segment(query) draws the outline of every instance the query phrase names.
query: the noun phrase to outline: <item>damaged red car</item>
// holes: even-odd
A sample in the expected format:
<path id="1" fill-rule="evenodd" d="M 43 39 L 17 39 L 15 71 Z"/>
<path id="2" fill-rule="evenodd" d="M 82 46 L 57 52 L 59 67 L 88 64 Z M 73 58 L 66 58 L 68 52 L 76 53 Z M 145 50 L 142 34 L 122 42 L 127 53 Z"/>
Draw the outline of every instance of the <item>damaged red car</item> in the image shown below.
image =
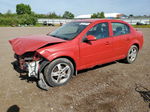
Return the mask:
<path id="1" fill-rule="evenodd" d="M 49 86 L 59 86 L 67 83 L 71 77 L 77 73 L 77 71 L 88 68 L 93 67 L 100 64 L 103 64 L 118 60 L 123 60 L 128 63 L 133 63 L 136 59 L 139 51 L 143 45 L 143 36 L 142 32 L 135 30 L 132 26 L 125 22 L 120 20 L 115 20 L 105 19 L 103 20 L 79 20 L 68 23 L 62 26 L 51 33 L 44 35 L 36 35 L 16 38 L 9 41 L 15 53 L 15 57 L 19 63 L 18 67 L 24 71 L 28 72 L 28 77 L 35 77 L 39 80 L 38 83 L 41 88 L 45 89 Z"/>

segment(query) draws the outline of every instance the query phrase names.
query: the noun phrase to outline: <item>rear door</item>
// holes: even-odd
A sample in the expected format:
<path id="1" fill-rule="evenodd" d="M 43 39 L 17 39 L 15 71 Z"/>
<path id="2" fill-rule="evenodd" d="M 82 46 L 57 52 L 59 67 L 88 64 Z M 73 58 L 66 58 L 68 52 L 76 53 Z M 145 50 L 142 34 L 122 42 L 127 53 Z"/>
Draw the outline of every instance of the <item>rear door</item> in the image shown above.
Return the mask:
<path id="1" fill-rule="evenodd" d="M 126 56 L 124 55 L 126 54 L 128 50 L 128 46 L 130 43 L 130 39 L 131 35 L 130 32 L 130 28 L 127 24 L 118 22 L 113 22 L 112 23 L 111 22 L 112 28 L 113 33 L 112 31 L 113 35 L 112 33 L 113 37 L 112 35 L 113 39 L 113 45 L 115 54 L 115 58 L 118 59 L 120 59 Z"/>
<path id="2" fill-rule="evenodd" d="M 89 30 L 86 34 L 84 38 L 86 38 L 87 35 L 92 35 L 96 37 L 96 41 L 94 41 L 84 42 L 84 41 L 80 43 L 80 64 L 82 65 L 82 69 L 83 68 L 89 67 L 94 65 L 103 63 L 111 61 L 114 56 L 112 44 L 112 37 L 109 36 L 109 26 L 110 26 L 108 22 L 105 22 L 97 24 Z"/>

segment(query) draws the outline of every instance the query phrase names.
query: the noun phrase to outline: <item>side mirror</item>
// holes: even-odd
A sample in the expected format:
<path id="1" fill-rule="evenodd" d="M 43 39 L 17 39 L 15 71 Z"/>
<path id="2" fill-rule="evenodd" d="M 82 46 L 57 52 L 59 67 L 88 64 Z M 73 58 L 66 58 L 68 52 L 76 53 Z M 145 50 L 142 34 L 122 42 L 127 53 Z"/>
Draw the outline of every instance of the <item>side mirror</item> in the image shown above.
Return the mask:
<path id="1" fill-rule="evenodd" d="M 85 38 L 87 38 L 87 41 L 96 41 L 96 37 L 92 36 L 94 35 L 89 35 Z"/>

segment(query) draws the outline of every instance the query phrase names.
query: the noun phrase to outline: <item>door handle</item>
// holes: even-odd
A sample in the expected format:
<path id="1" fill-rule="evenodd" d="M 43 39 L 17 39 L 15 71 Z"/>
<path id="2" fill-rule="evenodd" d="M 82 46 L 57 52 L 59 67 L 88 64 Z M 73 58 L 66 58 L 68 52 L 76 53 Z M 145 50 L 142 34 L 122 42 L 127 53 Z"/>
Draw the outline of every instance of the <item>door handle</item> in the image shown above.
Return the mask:
<path id="1" fill-rule="evenodd" d="M 110 42 L 108 41 L 104 43 L 106 44 L 104 45 L 110 45 Z"/>
<path id="2" fill-rule="evenodd" d="M 130 40 L 127 36 L 126 40 L 129 41 Z"/>

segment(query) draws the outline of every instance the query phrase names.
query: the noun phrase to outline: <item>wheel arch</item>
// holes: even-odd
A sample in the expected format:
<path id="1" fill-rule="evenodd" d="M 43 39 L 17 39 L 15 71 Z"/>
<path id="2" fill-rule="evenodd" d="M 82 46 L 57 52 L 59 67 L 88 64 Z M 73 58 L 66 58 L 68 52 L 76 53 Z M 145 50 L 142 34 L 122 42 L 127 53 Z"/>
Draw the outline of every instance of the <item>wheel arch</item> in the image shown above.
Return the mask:
<path id="1" fill-rule="evenodd" d="M 74 76 L 76 73 L 76 68 L 77 66 L 75 61 L 72 57 L 68 56 L 60 56 L 56 58 L 55 57 L 52 61 L 51 59 L 51 62 L 57 59 L 61 58 L 65 58 L 72 62 L 72 63 L 74 67 Z"/>
<path id="2" fill-rule="evenodd" d="M 79 59 L 78 55 L 76 56 L 74 52 L 70 51 L 62 51 L 54 53 L 50 53 L 50 52 L 46 50 L 45 52 L 38 52 L 40 55 L 51 63 L 53 61 L 59 58 L 65 58 L 72 62 L 72 65 L 73 63 L 75 74 L 78 68 L 78 62 L 79 64 L 78 60 L 79 62 L 78 57 Z"/>
<path id="3" fill-rule="evenodd" d="M 141 47 L 139 42 L 138 41 L 134 41 L 130 43 L 128 47 L 128 51 L 132 45 L 134 45 L 138 47 L 138 49 L 139 51 Z"/>
<path id="4" fill-rule="evenodd" d="M 132 45 L 134 45 L 138 47 L 138 50 L 140 50 L 140 44 L 136 41 L 131 43 L 130 43 L 125 53 L 125 58 L 128 54 L 128 52 Z"/>
<path id="5" fill-rule="evenodd" d="M 140 47 L 138 43 L 134 43 L 132 45 L 138 46 L 137 47 L 139 51 Z"/>
<path id="6" fill-rule="evenodd" d="M 133 63 L 135 60 L 137 56 L 138 51 L 137 50 L 136 56 L 134 60 L 130 60 L 128 56 L 128 54 L 130 50 L 132 47 L 132 46 L 136 46 L 139 51 L 139 44 L 137 43 L 132 43 L 129 48 L 128 52 L 126 56 L 127 57 L 123 59 L 123 61 L 129 64 Z"/>

